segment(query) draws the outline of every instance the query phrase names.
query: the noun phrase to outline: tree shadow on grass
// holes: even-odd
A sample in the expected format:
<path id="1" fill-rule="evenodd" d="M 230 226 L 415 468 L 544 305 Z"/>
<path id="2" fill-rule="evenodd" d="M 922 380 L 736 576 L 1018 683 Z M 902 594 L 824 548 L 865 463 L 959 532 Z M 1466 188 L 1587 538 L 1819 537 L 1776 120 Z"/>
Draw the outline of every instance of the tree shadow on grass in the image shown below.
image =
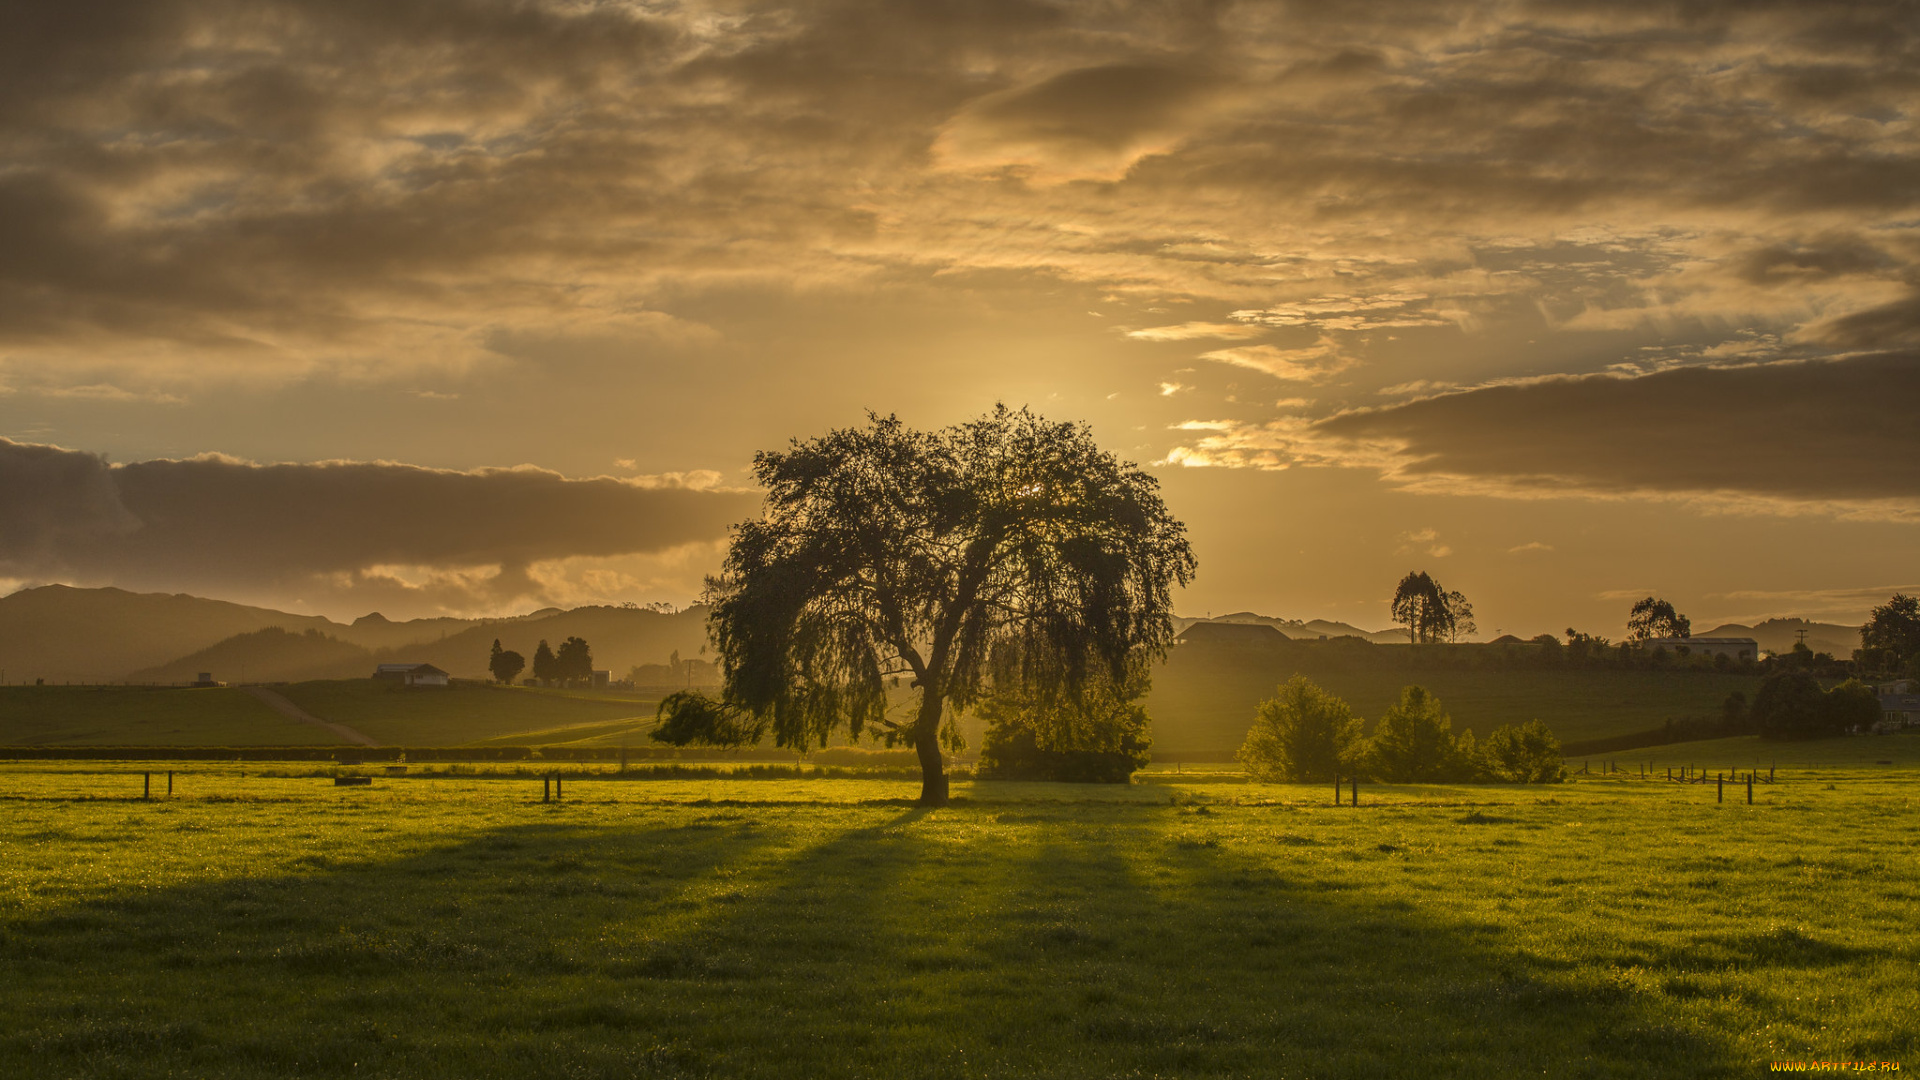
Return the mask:
<path id="1" fill-rule="evenodd" d="M 1182 830 L 1175 807 L 759 807 L 681 807 L 669 826 L 523 824 L 480 833 L 414 857 L 165 889 L 88 904 L 8 926 L 0 952 L 8 973 L 0 1065 L 31 1063 L 42 1076 L 492 1076 L 874 1076 L 903 1077 L 1199 1075 L 1698 1076 L 1727 1072 L 1728 1048 L 1706 1035 L 1665 1025 L 1628 986 L 1595 982 L 1509 947 L 1497 928 L 1458 924 L 1269 852 L 1246 852 L 1204 830 Z"/>

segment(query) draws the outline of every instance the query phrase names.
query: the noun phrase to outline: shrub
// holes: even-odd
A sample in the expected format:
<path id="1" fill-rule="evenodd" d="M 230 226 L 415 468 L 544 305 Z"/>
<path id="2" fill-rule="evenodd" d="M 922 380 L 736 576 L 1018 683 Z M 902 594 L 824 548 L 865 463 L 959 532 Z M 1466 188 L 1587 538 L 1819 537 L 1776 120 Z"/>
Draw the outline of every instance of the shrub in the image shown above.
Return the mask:
<path id="1" fill-rule="evenodd" d="M 1770 739 L 1812 739 L 1829 734 L 1823 714 L 1823 695 L 1816 679 L 1804 668 L 1788 667 L 1775 670 L 1764 679 L 1755 694 L 1750 711 L 1751 718 L 1762 737 Z"/>
<path id="2" fill-rule="evenodd" d="M 1404 688 L 1401 701 L 1382 716 L 1372 737 L 1366 742 L 1363 757 L 1366 769 L 1376 780 L 1399 783 L 1418 782 L 1457 782 L 1475 779 L 1478 771 L 1473 737 L 1470 731 L 1454 733 L 1451 720 L 1435 697 L 1419 685 Z"/>
<path id="3" fill-rule="evenodd" d="M 1303 676 L 1297 675 L 1278 688 L 1274 697 L 1262 702 L 1238 757 L 1252 775 L 1260 780 L 1327 781 L 1342 772 L 1360 735 L 1360 721 L 1353 717 L 1349 704 L 1325 691 Z"/>
<path id="4" fill-rule="evenodd" d="M 975 774 L 979 779 L 1106 783 L 1129 783 L 1131 774 L 1148 762 L 1150 719 L 1137 700 L 1095 686 L 1081 699 L 1046 702 L 1018 697 L 991 699 L 978 708 L 978 714 L 989 721 Z"/>
<path id="5" fill-rule="evenodd" d="M 1535 719 L 1519 726 L 1503 726 L 1490 733 L 1481 750 L 1483 768 L 1491 777 L 1517 783 L 1549 783 L 1563 781 L 1567 774 L 1559 741 L 1542 721 Z"/>
<path id="6" fill-rule="evenodd" d="M 1827 691 L 1821 702 L 1822 726 L 1831 734 L 1843 734 L 1851 730 L 1870 731 L 1882 718 L 1882 712 L 1877 694 L 1872 688 L 1856 679 L 1849 679 Z"/>

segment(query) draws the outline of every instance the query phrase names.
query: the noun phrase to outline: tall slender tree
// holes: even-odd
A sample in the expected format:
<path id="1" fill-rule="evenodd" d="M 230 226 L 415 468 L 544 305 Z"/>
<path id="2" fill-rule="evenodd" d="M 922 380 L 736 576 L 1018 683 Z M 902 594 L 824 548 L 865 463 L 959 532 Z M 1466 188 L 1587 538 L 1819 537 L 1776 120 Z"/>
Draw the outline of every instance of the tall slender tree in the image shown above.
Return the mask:
<path id="1" fill-rule="evenodd" d="M 1390 611 L 1395 622 L 1408 628 L 1410 644 L 1426 644 L 1451 641 L 1476 632 L 1472 607 L 1464 595 L 1457 591 L 1449 592 L 1425 571 L 1408 573 L 1400 582 L 1391 601 Z"/>
<path id="2" fill-rule="evenodd" d="M 1096 689 L 1137 685 L 1146 663 L 1172 640 L 1171 589 L 1190 580 L 1196 567 L 1183 527 L 1162 504 L 1155 479 L 1097 447 L 1089 428 L 1001 407 L 974 421 L 932 432 L 915 431 L 891 416 L 755 457 L 755 475 L 768 492 L 762 518 L 736 526 L 722 575 L 708 582 L 712 632 L 725 679 L 718 699 L 686 690 L 663 701 L 655 738 L 672 743 L 746 744 L 771 732 L 779 746 L 807 749 L 841 729 L 913 746 L 923 769 L 922 803 L 947 802 L 942 746 L 957 746 L 956 712 L 995 693 L 1071 697 Z M 889 689 L 904 680 L 914 694 L 904 711 L 890 708 Z"/>

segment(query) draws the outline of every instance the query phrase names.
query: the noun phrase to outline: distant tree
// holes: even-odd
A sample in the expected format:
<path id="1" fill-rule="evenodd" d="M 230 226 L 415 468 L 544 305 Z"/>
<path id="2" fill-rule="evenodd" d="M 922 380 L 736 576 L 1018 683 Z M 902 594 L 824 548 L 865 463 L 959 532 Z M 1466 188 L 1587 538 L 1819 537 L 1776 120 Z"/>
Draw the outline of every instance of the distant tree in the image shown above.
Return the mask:
<path id="1" fill-rule="evenodd" d="M 1400 702 L 1382 716 L 1362 752 L 1367 771 L 1376 779 L 1394 783 L 1467 781 L 1473 779 L 1477 771 L 1474 740 L 1470 731 L 1454 733 L 1451 718 L 1444 712 L 1438 699 L 1420 686 L 1404 687 Z"/>
<path id="2" fill-rule="evenodd" d="M 1277 689 L 1275 696 L 1262 702 L 1238 757 L 1257 780 L 1326 781 L 1345 772 L 1360 735 L 1361 724 L 1345 701 L 1333 696 L 1303 676 L 1297 675 Z"/>
<path id="3" fill-rule="evenodd" d="M 1463 594 L 1457 591 L 1449 592 L 1428 574 L 1422 571 L 1408 573 L 1400 582 L 1391 601 L 1390 611 L 1395 622 L 1408 628 L 1411 643 L 1418 644 L 1457 640 L 1476 631 L 1472 608 Z"/>
<path id="4" fill-rule="evenodd" d="M 1518 726 L 1504 726 L 1494 729 L 1482 745 L 1480 755 L 1484 770 L 1495 778 L 1517 783 L 1550 783 L 1565 780 L 1567 773 L 1560 743 L 1544 722 L 1535 719 Z"/>
<path id="5" fill-rule="evenodd" d="M 545 639 L 541 639 L 538 644 L 533 660 L 532 667 L 533 677 L 544 684 L 554 681 L 560 677 L 557 670 L 556 656 Z"/>
<path id="6" fill-rule="evenodd" d="M 1869 731 L 1884 718 L 1878 695 L 1873 688 L 1856 679 L 1849 679 L 1826 691 L 1821 704 L 1822 725 L 1830 735 Z"/>
<path id="7" fill-rule="evenodd" d="M 763 518 L 736 526 L 722 577 L 708 581 L 712 634 L 724 675 L 719 699 L 686 690 L 662 701 L 657 740 L 740 745 L 758 740 L 771 728 L 777 745 L 805 749 L 843 728 L 856 737 L 869 728 L 913 746 L 922 765 L 924 804 L 948 801 L 941 747 L 958 745 L 957 711 L 990 697 L 1074 700 L 1102 679 L 1127 687 L 1172 640 L 1171 588 L 1190 581 L 1196 565 L 1181 524 L 1166 511 L 1153 478 L 1099 448 L 1085 425 L 1059 424 L 1001 407 L 977 420 L 934 432 L 913 431 L 890 417 L 755 457 L 755 475 L 767 492 Z M 888 684 L 904 677 L 918 694 L 907 718 L 889 717 Z"/>
<path id="8" fill-rule="evenodd" d="M 1748 727 L 1749 718 L 1747 697 L 1743 691 L 1733 690 L 1723 701 L 1721 707 L 1721 723 L 1729 733 L 1744 730 Z"/>
<path id="9" fill-rule="evenodd" d="M 1920 662 L 1920 600 L 1903 594 L 1894 594 L 1887 603 L 1874 608 L 1861 631 L 1862 648 L 1855 654 L 1865 667 L 1877 672 L 1893 673 L 1912 668 Z"/>
<path id="10" fill-rule="evenodd" d="M 1610 645 L 1609 640 L 1602 636 L 1585 634 L 1570 627 L 1566 630 L 1567 642 L 1567 655 L 1570 661 L 1576 665 L 1584 664 L 1589 660 L 1603 660 Z"/>
<path id="11" fill-rule="evenodd" d="M 1772 672 L 1763 679 L 1755 694 L 1751 708 L 1753 723 L 1762 737 L 1770 739 L 1803 739 L 1818 738 L 1828 734 L 1822 709 L 1823 694 L 1815 677 L 1801 667 L 1785 667 Z"/>
<path id="12" fill-rule="evenodd" d="M 512 684 L 519 674 L 526 667 L 524 657 L 516 651 L 504 650 L 499 639 L 494 639 L 488 669 L 496 681 L 505 684 Z"/>
<path id="13" fill-rule="evenodd" d="M 589 645 L 585 640 L 576 636 L 570 636 L 564 641 L 554 657 L 554 678 L 563 682 L 587 682 L 592 679 L 593 662 Z"/>
<path id="14" fill-rule="evenodd" d="M 1639 642 L 1658 637 L 1690 638 L 1690 619 L 1678 613 L 1670 602 L 1649 595 L 1632 606 L 1628 622 L 1629 640 Z"/>

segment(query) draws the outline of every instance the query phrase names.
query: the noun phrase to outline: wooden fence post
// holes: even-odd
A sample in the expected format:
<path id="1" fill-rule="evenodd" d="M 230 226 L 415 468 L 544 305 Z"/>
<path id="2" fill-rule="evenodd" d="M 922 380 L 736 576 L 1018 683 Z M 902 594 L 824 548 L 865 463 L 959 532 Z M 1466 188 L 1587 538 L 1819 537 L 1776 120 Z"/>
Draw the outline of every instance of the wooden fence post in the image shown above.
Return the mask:
<path id="1" fill-rule="evenodd" d="M 561 801 L 562 797 L 562 777 L 556 773 L 554 777 L 554 785 L 555 801 Z"/>
<path id="2" fill-rule="evenodd" d="M 1351 779 L 1352 806 L 1356 807 L 1359 805 L 1358 798 L 1358 785 L 1357 776 Z"/>
<path id="3" fill-rule="evenodd" d="M 143 791 L 142 800 L 150 800 L 151 773 L 143 773 Z"/>
<path id="4" fill-rule="evenodd" d="M 543 795 L 542 802 L 547 803 L 551 801 L 551 776 L 543 776 Z"/>
<path id="5" fill-rule="evenodd" d="M 1335 806 L 1340 805 L 1341 799 L 1341 780 L 1336 771 L 1334 784 L 1335 790 Z"/>
<path id="6" fill-rule="evenodd" d="M 1717 774 L 1716 777 L 1716 802 L 1721 804 L 1724 800 L 1724 778 Z"/>
<path id="7" fill-rule="evenodd" d="M 167 797 L 170 799 L 173 793 L 173 772 L 168 770 L 167 777 Z"/>
<path id="8" fill-rule="evenodd" d="M 1753 795 L 1754 777 L 1750 773 L 1747 782 L 1747 801 L 1748 805 L 1753 805 Z"/>

